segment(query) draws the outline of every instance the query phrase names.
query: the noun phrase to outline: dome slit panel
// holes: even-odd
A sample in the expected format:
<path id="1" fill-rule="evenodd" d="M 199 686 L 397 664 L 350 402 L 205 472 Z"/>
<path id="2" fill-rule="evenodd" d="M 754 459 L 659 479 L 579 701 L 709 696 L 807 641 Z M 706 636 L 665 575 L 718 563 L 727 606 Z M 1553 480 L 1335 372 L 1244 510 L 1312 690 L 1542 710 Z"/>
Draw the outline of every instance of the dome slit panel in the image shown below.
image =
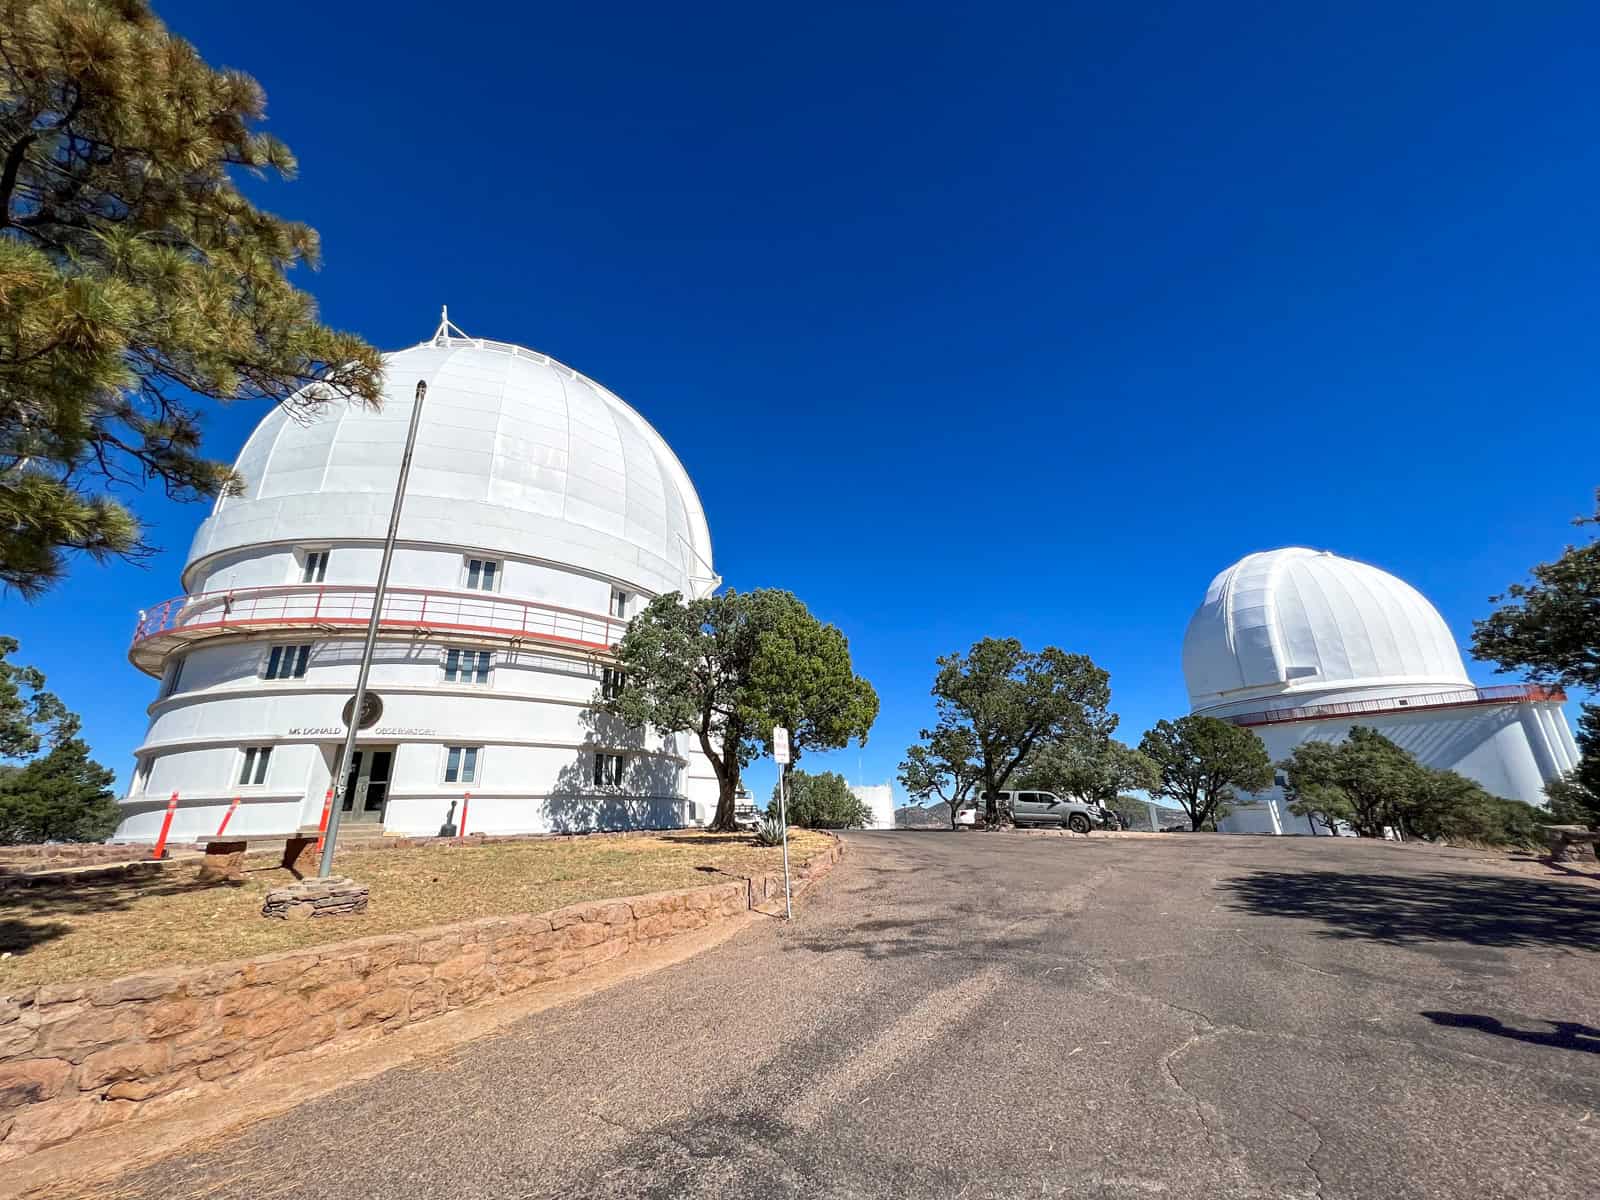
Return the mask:
<path id="1" fill-rule="evenodd" d="M 1285 649 L 1284 676 L 1286 681 L 1320 677 L 1323 673 L 1321 651 L 1313 632 L 1319 619 L 1325 619 L 1325 610 L 1318 614 L 1312 592 L 1302 587 L 1301 573 L 1295 564 L 1288 564 L 1282 575 L 1290 603 L 1286 605 L 1280 597 L 1280 631 Z"/>
<path id="2" fill-rule="evenodd" d="M 1231 618 L 1233 647 L 1240 664 L 1240 674 L 1246 687 L 1275 682 L 1281 678 L 1280 660 L 1273 628 L 1273 608 L 1269 582 L 1270 564 L 1259 559 L 1249 560 L 1234 581 Z"/>

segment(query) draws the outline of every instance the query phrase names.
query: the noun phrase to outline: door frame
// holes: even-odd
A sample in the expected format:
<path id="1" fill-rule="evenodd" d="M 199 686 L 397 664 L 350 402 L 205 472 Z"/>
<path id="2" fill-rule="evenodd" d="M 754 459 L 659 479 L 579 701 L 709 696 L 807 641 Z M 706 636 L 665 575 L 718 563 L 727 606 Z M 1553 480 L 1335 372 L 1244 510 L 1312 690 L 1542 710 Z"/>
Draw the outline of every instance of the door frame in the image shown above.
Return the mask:
<path id="1" fill-rule="evenodd" d="M 398 749 L 397 743 L 374 743 L 364 744 L 357 742 L 350 771 L 356 778 L 345 790 L 341 807 L 341 823 L 383 826 L 385 821 L 393 783 Z M 366 798 L 371 782 L 371 771 L 375 756 L 380 753 L 387 753 L 389 757 L 387 776 L 380 781 L 384 789 L 382 804 L 376 811 L 366 809 Z M 335 750 L 335 767 L 342 746 Z M 356 800 L 358 794 L 362 803 L 357 807 Z"/>

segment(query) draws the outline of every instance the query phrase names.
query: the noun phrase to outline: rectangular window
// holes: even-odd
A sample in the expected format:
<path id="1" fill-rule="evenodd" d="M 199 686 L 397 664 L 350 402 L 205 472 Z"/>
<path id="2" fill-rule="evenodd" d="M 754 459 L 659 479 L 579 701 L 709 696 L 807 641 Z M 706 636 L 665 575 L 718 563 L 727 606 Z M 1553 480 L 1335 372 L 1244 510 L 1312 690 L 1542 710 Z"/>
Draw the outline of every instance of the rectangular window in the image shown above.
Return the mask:
<path id="1" fill-rule="evenodd" d="M 162 689 L 162 698 L 169 697 L 177 692 L 181 684 L 184 665 L 184 657 L 176 657 L 170 667 Z"/>
<path id="2" fill-rule="evenodd" d="M 496 591 L 497 581 L 500 564 L 495 560 L 467 559 L 467 565 L 465 587 L 470 590 Z"/>
<path id="3" fill-rule="evenodd" d="M 445 651 L 443 667 L 445 682 L 488 685 L 493 661 L 492 651 L 450 648 Z"/>
<path id="4" fill-rule="evenodd" d="M 311 644 L 272 646 L 266 662 L 263 677 L 269 680 L 304 677 Z"/>
<path id="5" fill-rule="evenodd" d="M 249 747 L 244 749 L 242 767 L 238 780 L 240 786 L 257 786 L 265 783 L 271 751 L 271 747 Z"/>
<path id="6" fill-rule="evenodd" d="M 615 699 L 620 696 L 623 690 L 625 678 L 624 674 L 620 669 L 608 667 L 603 669 L 602 682 L 602 698 L 608 700 Z"/>
<path id="7" fill-rule="evenodd" d="M 610 615 L 617 618 L 625 618 L 627 614 L 627 608 L 629 600 L 629 593 L 620 589 L 613 588 L 611 592 L 610 609 Z"/>
<path id="8" fill-rule="evenodd" d="M 593 781 L 596 786 L 617 786 L 622 783 L 623 771 L 623 758 L 620 754 L 604 753 L 596 753 L 595 758 L 593 776 Z"/>
<path id="9" fill-rule="evenodd" d="M 473 783 L 477 781 L 481 747 L 468 747 L 452 746 L 447 748 L 444 779 L 445 783 Z"/>
<path id="10" fill-rule="evenodd" d="M 325 579 L 330 551 L 324 550 L 305 551 L 302 583 L 322 583 Z"/>

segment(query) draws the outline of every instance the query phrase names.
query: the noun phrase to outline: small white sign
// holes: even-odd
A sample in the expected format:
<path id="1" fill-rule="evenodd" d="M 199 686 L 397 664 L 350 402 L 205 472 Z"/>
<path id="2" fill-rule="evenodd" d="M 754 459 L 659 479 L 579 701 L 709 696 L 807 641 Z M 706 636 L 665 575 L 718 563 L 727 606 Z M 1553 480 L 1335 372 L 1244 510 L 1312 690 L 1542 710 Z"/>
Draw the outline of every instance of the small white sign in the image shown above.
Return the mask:
<path id="1" fill-rule="evenodd" d="M 775 762 L 779 764 L 787 764 L 791 761 L 790 738 L 789 731 L 783 727 L 773 727 L 773 757 Z"/>

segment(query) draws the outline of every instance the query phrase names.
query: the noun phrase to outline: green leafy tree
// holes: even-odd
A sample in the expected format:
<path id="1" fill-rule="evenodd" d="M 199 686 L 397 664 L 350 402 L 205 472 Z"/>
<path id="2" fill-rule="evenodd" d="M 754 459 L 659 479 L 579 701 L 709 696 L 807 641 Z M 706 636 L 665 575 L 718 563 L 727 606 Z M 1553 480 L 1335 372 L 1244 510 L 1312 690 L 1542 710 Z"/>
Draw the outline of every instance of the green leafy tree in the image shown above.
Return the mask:
<path id="1" fill-rule="evenodd" d="M 1577 766 L 1563 777 L 1547 784 L 1546 793 L 1550 803 L 1549 816 L 1555 823 L 1578 824 L 1600 829 L 1600 705 L 1586 704 L 1580 713 L 1576 738 L 1580 756 Z"/>
<path id="2" fill-rule="evenodd" d="M 1419 767 L 1419 778 L 1415 790 L 1401 818 L 1406 833 L 1435 840 L 1530 847 L 1542 844 L 1540 824 L 1549 820 L 1548 814 L 1530 805 L 1492 795 L 1478 783 L 1454 771 Z"/>
<path id="3" fill-rule="evenodd" d="M 1322 741 L 1308 741 L 1296 747 L 1291 757 L 1277 765 L 1284 770 L 1286 779 L 1285 792 L 1288 810 L 1295 815 L 1308 818 L 1314 824 L 1320 822 L 1330 835 L 1338 835 L 1341 826 L 1351 825 L 1355 814 L 1351 800 L 1335 781 L 1338 744 Z"/>
<path id="4" fill-rule="evenodd" d="M 45 689 L 45 677 L 36 667 L 10 662 L 10 656 L 20 648 L 15 638 L 0 636 L 0 759 L 26 759 L 35 755 L 48 743 L 52 745 L 75 735 L 79 721 L 54 694 Z"/>
<path id="5" fill-rule="evenodd" d="M 1151 791 L 1153 796 L 1169 798 L 1181 806 L 1195 831 L 1215 827 L 1216 821 L 1225 815 L 1238 790 L 1255 793 L 1271 785 L 1273 778 L 1272 764 L 1261 740 L 1250 731 L 1213 717 L 1188 715 L 1174 721 L 1162 720 L 1143 735 L 1138 749 L 1155 764 L 1159 782 Z"/>
<path id="6" fill-rule="evenodd" d="M 1361 836 L 1380 837 L 1389 826 L 1409 835 L 1433 840 L 1531 846 L 1540 842 L 1538 824 L 1548 816 L 1532 806 L 1494 796 L 1476 782 L 1454 771 L 1424 767 L 1412 754 L 1367 727 L 1354 727 L 1343 742 L 1304 742 L 1280 765 L 1287 775 L 1291 811 L 1320 819 L 1333 830 L 1335 821 L 1349 824 Z"/>
<path id="7" fill-rule="evenodd" d="M 1511 585 L 1504 594 L 1490 598 L 1499 607 L 1474 626 L 1473 651 L 1476 658 L 1495 663 L 1500 672 L 1523 672 L 1536 682 L 1600 692 L 1600 540 L 1592 539 L 1585 545 L 1568 545 L 1557 560 L 1533 567 L 1531 583 Z M 1600 829 L 1600 705 L 1586 703 L 1579 718 L 1577 741 L 1582 756 L 1576 769 L 1546 785 L 1551 815 L 1557 822 L 1585 824 Z M 1600 494 L 1597 490 L 1596 515 L 1573 522 L 1580 526 L 1600 523 Z"/>
<path id="8" fill-rule="evenodd" d="M 941 657 L 932 692 L 940 716 L 935 731 L 948 739 L 965 730 L 975 751 L 971 761 L 985 792 L 985 824 L 992 828 L 1011 823 L 1011 813 L 1002 808 L 1000 794 L 1015 771 L 1045 742 L 1078 738 L 1109 737 L 1117 718 L 1106 711 L 1110 701 L 1109 675 L 1085 655 L 1070 654 L 1050 645 L 1038 652 L 1027 651 L 1017 639 L 986 638 L 974 643 L 967 653 Z"/>
<path id="9" fill-rule="evenodd" d="M 56 743 L 48 752 L 0 778 L 0 842 L 10 844 L 52 841 L 103 841 L 115 831 L 121 817 L 112 789 L 115 773 L 90 759 L 87 746 L 80 738 L 70 737 Z"/>
<path id="10" fill-rule="evenodd" d="M 1423 782 L 1420 766 L 1410 754 L 1370 727 L 1353 726 L 1342 743 L 1302 742 L 1282 764 L 1290 796 L 1311 798 L 1333 808 L 1336 819 L 1348 823 L 1360 837 L 1382 837 L 1386 827 L 1398 827 L 1418 803 Z"/>
<path id="11" fill-rule="evenodd" d="M 787 799 L 784 807 L 789 825 L 816 829 L 838 829 L 861 828 L 872 820 L 871 811 L 850 789 L 844 777 L 836 772 L 813 774 L 800 769 L 786 774 Z M 778 817 L 780 808 L 778 787 L 776 783 L 767 812 L 769 817 Z"/>
<path id="12" fill-rule="evenodd" d="M 844 747 L 852 738 L 864 743 L 877 714 L 878 699 L 870 684 L 853 673 L 847 641 L 838 628 L 820 623 L 792 593 L 768 588 L 741 594 L 731 589 L 717 596 L 684 602 L 677 592 L 658 597 L 632 620 L 615 654 L 624 682 L 615 697 L 596 696 L 596 706 L 636 726 L 649 726 L 663 733 L 690 732 L 697 737 L 719 781 L 719 804 L 710 829 L 735 831 L 734 804 L 743 768 L 766 749 L 774 725 L 789 727 L 795 752 Z"/>
<path id="13" fill-rule="evenodd" d="M 0 766 L 0 842 L 11 844 L 52 840 L 101 840 L 113 833 L 120 816 L 110 789 L 115 774 L 89 759 L 86 745 L 76 737 L 81 722 L 54 694 L 45 689 L 45 677 L 37 668 L 9 661 L 19 647 L 16 639 L 0 636 L 0 758 L 29 761 Z"/>
<path id="14" fill-rule="evenodd" d="M 1526 672 L 1535 682 L 1600 690 L 1600 539 L 1581 546 L 1569 545 L 1557 560 L 1533 567 L 1531 584 L 1515 583 L 1490 601 L 1501 606 L 1474 625 L 1473 651 L 1476 658 L 1495 663 L 1500 672 Z M 1575 520 L 1576 525 L 1600 524 L 1600 494 L 1598 490 L 1596 516 Z"/>
<path id="15" fill-rule="evenodd" d="M 1160 777 L 1155 763 L 1141 751 L 1109 737 L 1092 737 L 1081 739 L 1046 742 L 1017 773 L 1017 790 L 1043 790 L 1110 808 L 1114 807 L 1121 792 L 1129 790 L 1150 791 L 1159 785 Z"/>
<path id="16" fill-rule="evenodd" d="M 173 498 L 208 498 L 237 485 L 229 467 L 201 456 L 198 400 L 266 400 L 306 413 L 336 399 L 377 402 L 381 388 L 380 356 L 362 340 L 321 325 L 311 298 L 288 283 L 286 271 L 318 264 L 318 238 L 310 227 L 261 212 L 238 191 L 234 172 L 292 177 L 295 161 L 283 143 L 257 130 L 265 95 L 248 75 L 210 68 L 188 43 L 171 36 L 142 0 L 0 0 L 0 582 L 33 596 L 61 576 L 70 550 L 102 558 L 143 551 L 141 525 L 106 489 L 157 481 Z"/>
<path id="17" fill-rule="evenodd" d="M 899 780 L 910 798 L 925 801 L 934 798 L 944 803 L 948 810 L 951 828 L 956 829 L 958 813 L 966 807 L 974 789 L 981 780 L 981 771 L 975 735 L 969 726 L 946 726 L 938 729 L 921 731 L 922 742 L 908 748 L 899 769 Z"/>

